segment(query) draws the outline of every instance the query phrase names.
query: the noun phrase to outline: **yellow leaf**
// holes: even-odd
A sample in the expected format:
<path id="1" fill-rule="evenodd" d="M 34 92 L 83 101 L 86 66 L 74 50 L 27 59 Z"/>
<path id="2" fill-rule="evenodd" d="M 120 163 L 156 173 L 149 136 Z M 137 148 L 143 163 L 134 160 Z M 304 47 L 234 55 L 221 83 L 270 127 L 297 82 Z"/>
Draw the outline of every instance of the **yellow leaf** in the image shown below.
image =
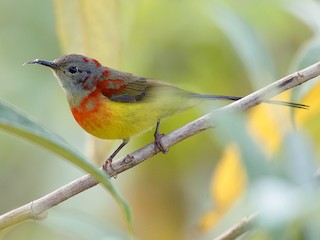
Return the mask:
<path id="1" fill-rule="evenodd" d="M 215 226 L 218 221 L 221 217 L 222 213 L 221 213 L 217 211 L 211 211 L 207 213 L 202 217 L 202 218 L 199 226 L 200 230 L 205 231 L 210 229 L 214 226 Z"/>
<path id="2" fill-rule="evenodd" d="M 314 86 L 313 87 L 303 98 L 303 102 L 311 107 L 309 111 L 298 111 L 295 117 L 296 121 L 300 126 L 306 124 L 315 117 L 319 115 L 320 111 L 320 103 L 319 99 L 320 93 L 320 82 Z"/>
<path id="3" fill-rule="evenodd" d="M 59 39 L 64 53 L 66 54 L 75 53 L 84 55 L 95 58 L 100 61 L 103 65 L 110 66 L 114 68 L 118 67 L 120 60 L 120 53 L 122 49 L 122 17 L 121 1 L 117 0 L 54 0 L 56 19 L 56 26 Z M 114 142 L 98 139 L 88 134 L 87 140 L 88 140 L 87 149 L 88 155 L 99 167 L 105 159 L 108 151 Z"/>
<path id="4" fill-rule="evenodd" d="M 229 208 L 241 194 L 243 192 L 246 181 L 246 174 L 241 163 L 239 150 L 235 144 L 230 144 L 226 149 L 222 158 L 216 167 L 211 183 L 211 189 L 210 193 L 213 200 L 214 198 L 215 210 L 205 215 L 202 220 L 200 224 L 200 229 L 206 230 L 212 227 L 217 221 Z"/>
<path id="5" fill-rule="evenodd" d="M 203 230 L 206 230 L 213 227 L 219 219 L 233 204 L 243 192 L 246 186 L 246 175 L 245 170 L 242 166 L 239 150 L 235 144 L 229 144 L 226 148 L 222 157 L 219 163 L 216 167 L 214 175 L 212 178 L 211 186 L 210 190 L 212 199 L 215 205 L 214 211 L 211 211 L 204 216 L 201 221 L 200 226 Z M 248 130 L 267 156 L 272 156 L 278 149 L 284 135 L 292 126 L 290 116 L 290 109 L 282 106 L 278 106 L 267 104 L 262 104 L 250 111 L 248 126 Z M 288 101 L 289 97 L 289 93 L 284 93 L 277 97 L 277 100 Z M 301 114 L 307 112 L 303 110 L 297 110 L 296 112 Z"/>
<path id="6" fill-rule="evenodd" d="M 238 149 L 235 144 L 232 144 L 227 147 L 221 160 L 217 166 L 211 184 L 211 197 L 215 200 L 215 204 L 217 208 L 223 210 L 229 207 L 234 201 L 242 192 L 246 181 L 246 175 L 240 160 L 240 153 Z"/>
<path id="7" fill-rule="evenodd" d="M 280 106 L 270 106 L 261 104 L 262 105 L 252 110 L 249 120 L 248 126 L 248 130 L 264 152 L 269 156 L 273 154 L 280 144 L 282 137 L 283 133 L 287 130 L 290 123 L 289 113 L 289 109 L 278 109 L 284 107 Z"/>
<path id="8" fill-rule="evenodd" d="M 91 56 L 99 59 L 104 64 L 114 66 L 119 64 L 120 58 L 120 51 L 122 48 L 122 34 L 121 1 L 115 0 L 55 0 L 54 3 L 55 7 L 57 31 L 64 53 L 77 53 Z"/>

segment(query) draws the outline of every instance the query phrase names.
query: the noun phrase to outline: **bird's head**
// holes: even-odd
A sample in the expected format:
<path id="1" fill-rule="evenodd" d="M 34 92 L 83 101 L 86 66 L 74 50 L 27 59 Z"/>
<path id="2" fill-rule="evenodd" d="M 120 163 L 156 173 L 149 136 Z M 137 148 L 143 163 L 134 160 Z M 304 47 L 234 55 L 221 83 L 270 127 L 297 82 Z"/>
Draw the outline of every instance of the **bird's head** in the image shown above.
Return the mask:
<path id="1" fill-rule="evenodd" d="M 102 76 L 105 77 L 108 75 L 109 71 L 104 67 L 96 60 L 88 57 L 76 54 L 71 54 L 67 55 L 64 55 L 57 59 L 53 61 L 41 60 L 37 59 L 30 61 L 26 62 L 26 64 L 39 64 L 51 68 L 54 72 L 58 79 L 61 85 L 67 93 L 72 93 L 78 91 L 88 90 L 92 90 L 97 82 Z"/>

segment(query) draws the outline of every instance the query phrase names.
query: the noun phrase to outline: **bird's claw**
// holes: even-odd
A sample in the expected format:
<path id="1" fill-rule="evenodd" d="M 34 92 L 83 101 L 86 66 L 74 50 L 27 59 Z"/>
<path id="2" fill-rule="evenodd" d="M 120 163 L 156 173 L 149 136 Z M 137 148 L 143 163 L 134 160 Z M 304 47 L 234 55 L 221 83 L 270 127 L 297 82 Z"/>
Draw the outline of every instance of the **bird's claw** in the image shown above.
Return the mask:
<path id="1" fill-rule="evenodd" d="M 161 138 L 165 135 L 163 134 L 156 133 L 154 134 L 155 140 L 155 145 L 162 153 L 166 154 L 168 153 L 168 149 L 165 148 L 162 143 Z"/>
<path id="2" fill-rule="evenodd" d="M 103 171 L 104 170 L 107 174 L 109 169 L 110 171 L 110 169 L 114 172 L 115 172 L 115 168 L 114 170 L 112 163 L 112 159 L 110 158 L 108 158 L 104 163 L 102 167 Z"/>

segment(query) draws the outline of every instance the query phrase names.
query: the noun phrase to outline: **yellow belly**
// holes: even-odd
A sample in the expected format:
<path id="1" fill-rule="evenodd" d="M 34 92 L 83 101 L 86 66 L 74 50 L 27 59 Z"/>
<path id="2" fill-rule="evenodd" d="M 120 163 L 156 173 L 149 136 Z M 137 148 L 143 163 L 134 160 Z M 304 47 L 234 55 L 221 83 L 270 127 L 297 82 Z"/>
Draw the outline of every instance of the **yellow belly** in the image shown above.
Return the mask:
<path id="1" fill-rule="evenodd" d="M 75 118 L 81 127 L 89 133 L 97 137 L 107 139 L 125 139 L 148 130 L 156 125 L 158 119 L 162 118 L 164 114 L 162 110 L 159 112 L 159 108 L 155 108 L 151 102 L 133 103 L 125 103 L 109 101 L 105 101 L 93 110 L 79 113 L 79 112 L 72 111 Z"/>
<path id="2" fill-rule="evenodd" d="M 82 128 L 91 134 L 97 137 L 107 139 L 126 139 L 144 132 L 155 126 L 158 120 L 182 111 L 194 105 L 198 100 L 182 97 L 176 94 L 166 95 L 168 94 L 160 94 L 152 98 L 150 98 L 144 101 L 131 103 L 127 103 L 112 101 L 106 98 L 102 98 L 98 95 L 92 98 L 89 97 L 82 101 L 82 102 L 78 108 L 70 108 L 76 120 Z"/>

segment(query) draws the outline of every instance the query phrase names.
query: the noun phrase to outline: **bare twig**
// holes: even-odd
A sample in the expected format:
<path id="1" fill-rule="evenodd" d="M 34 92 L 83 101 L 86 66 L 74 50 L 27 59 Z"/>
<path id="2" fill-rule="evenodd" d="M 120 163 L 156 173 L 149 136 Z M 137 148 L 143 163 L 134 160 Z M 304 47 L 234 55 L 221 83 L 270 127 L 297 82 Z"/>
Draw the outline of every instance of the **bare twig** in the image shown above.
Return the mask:
<path id="1" fill-rule="evenodd" d="M 24 205 L 9 212 L 0 216 L 0 230 L 7 227 L 12 225 L 29 219 L 38 220 L 45 218 L 47 215 L 47 210 L 56 205 L 85 190 L 89 189 L 97 184 L 96 180 L 89 175 L 86 175 L 73 181 L 46 195 L 36 200 Z"/>
<path id="2" fill-rule="evenodd" d="M 165 148 L 168 148 L 191 136 L 196 134 L 213 126 L 214 121 L 213 116 L 221 112 L 236 111 L 244 111 L 261 103 L 263 100 L 268 99 L 280 93 L 303 83 L 319 75 L 320 75 L 320 62 L 295 73 L 294 73 L 283 78 L 245 97 L 222 108 L 215 110 L 208 114 L 195 120 L 184 126 L 166 135 L 162 139 L 162 143 Z M 40 219 L 45 215 L 45 211 L 71 197 L 92 187 L 98 184 L 91 176 L 86 175 L 48 194 L 43 197 L 0 216 L 0 230 L 6 227 L 28 219 Z M 158 153 L 160 151 L 155 147 L 154 142 L 144 147 L 113 163 L 113 171 L 109 168 L 107 172 L 110 176 L 114 176 L 135 166 Z"/>
<path id="3" fill-rule="evenodd" d="M 240 236 L 246 232 L 252 229 L 254 224 L 254 220 L 257 218 L 258 214 L 259 213 L 255 213 L 251 215 L 242 219 L 241 220 L 240 222 L 236 224 L 226 231 L 219 236 L 214 239 L 215 240 L 233 240 Z"/>

